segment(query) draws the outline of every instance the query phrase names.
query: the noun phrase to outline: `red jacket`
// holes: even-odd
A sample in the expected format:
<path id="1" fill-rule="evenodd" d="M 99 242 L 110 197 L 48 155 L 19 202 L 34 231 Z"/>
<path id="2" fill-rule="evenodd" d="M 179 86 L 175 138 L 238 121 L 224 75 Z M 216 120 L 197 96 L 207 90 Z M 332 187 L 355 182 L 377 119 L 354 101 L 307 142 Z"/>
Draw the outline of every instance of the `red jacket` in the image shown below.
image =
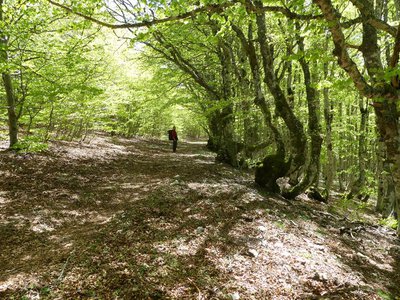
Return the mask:
<path id="1" fill-rule="evenodd" d="M 178 140 L 177 134 L 176 130 L 172 130 L 171 135 L 172 133 L 172 139 L 174 140 Z"/>

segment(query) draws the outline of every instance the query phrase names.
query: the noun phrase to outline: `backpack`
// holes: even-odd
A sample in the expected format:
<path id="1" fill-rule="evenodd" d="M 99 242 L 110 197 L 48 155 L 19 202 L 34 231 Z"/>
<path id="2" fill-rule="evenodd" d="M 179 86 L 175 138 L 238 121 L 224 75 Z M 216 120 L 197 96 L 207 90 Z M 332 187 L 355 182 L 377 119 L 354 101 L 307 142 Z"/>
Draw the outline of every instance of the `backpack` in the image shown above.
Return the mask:
<path id="1" fill-rule="evenodd" d="M 168 136 L 169 140 L 173 140 L 172 131 L 174 130 L 168 130 Z"/>

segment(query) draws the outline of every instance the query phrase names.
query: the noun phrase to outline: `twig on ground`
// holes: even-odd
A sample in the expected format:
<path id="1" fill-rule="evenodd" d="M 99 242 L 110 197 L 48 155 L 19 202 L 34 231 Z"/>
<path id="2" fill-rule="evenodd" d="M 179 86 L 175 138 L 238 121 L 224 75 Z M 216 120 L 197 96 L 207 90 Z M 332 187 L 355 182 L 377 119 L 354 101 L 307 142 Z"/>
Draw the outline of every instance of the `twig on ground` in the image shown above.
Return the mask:
<path id="1" fill-rule="evenodd" d="M 57 279 L 56 280 L 56 284 L 58 285 L 63 279 L 65 270 L 72 255 L 73 255 L 74 251 L 72 251 L 70 255 L 67 258 L 65 262 Z"/>
<path id="2" fill-rule="evenodd" d="M 196 287 L 196 288 L 198 292 L 198 300 L 202 300 L 203 298 L 202 294 L 199 288 L 194 281 L 190 278 L 188 278 L 189 282 Z"/>

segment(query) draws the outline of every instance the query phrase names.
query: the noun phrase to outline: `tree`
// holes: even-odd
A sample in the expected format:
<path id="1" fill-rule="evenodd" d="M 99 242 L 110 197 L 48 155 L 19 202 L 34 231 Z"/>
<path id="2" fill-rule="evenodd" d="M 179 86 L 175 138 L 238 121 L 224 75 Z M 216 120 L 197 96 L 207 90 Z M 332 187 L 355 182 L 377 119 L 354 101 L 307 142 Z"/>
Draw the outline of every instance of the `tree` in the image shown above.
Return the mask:
<path id="1" fill-rule="evenodd" d="M 116 21 L 114 25 L 52 1 L 55 5 L 102 25 L 112 28 L 129 28 L 135 35 L 150 38 L 145 32 L 151 32 L 150 46 L 185 73 L 191 77 L 192 82 L 202 87 L 209 100 L 218 100 L 216 117 L 208 119 L 211 136 L 221 134 L 224 138 L 216 142 L 229 150 L 236 148 L 236 124 L 232 118 L 235 106 L 235 98 L 246 90 L 254 95 L 255 103 L 263 114 L 268 133 L 275 138 L 275 153 L 271 156 L 271 149 L 264 158 L 264 165 L 275 165 L 277 172 L 268 178 L 272 169 L 257 168 L 256 181 L 273 190 L 277 190 L 276 179 L 283 176 L 291 176 L 291 186 L 283 191 L 286 196 L 293 197 L 304 190 L 316 181 L 319 175 L 319 156 L 321 145 L 319 118 L 319 94 L 314 85 L 312 65 L 316 69 L 324 64 L 324 75 L 326 80 L 329 73 L 327 62 L 312 58 L 312 46 L 321 45 L 317 39 L 302 35 L 302 31 L 314 34 L 323 41 L 325 51 L 329 49 L 326 39 L 325 29 L 329 30 L 328 38 L 333 42 L 333 54 L 337 59 L 338 65 L 353 83 L 361 96 L 372 100 L 377 126 L 381 140 L 385 143 L 388 160 L 396 188 L 396 199 L 394 206 L 399 214 L 400 158 L 399 139 L 399 74 L 400 30 L 388 24 L 399 16 L 399 3 L 385 5 L 379 0 L 375 9 L 371 0 L 351 0 L 351 5 L 342 11 L 332 0 L 314 0 L 320 9 L 305 0 L 285 3 L 246 0 L 242 1 L 191 1 L 187 2 L 171 1 L 169 9 L 162 0 L 147 3 L 123 1 L 115 7 L 109 8 Z M 327 86 L 323 86 L 326 129 L 330 140 L 336 136 L 331 132 L 332 119 L 329 102 Z M 348 118 L 355 111 L 349 95 L 345 95 L 349 105 L 339 102 L 339 120 Z M 351 154 L 342 161 L 342 167 L 348 169 L 356 164 L 353 154 L 358 150 L 362 153 L 362 135 L 358 146 L 349 147 Z M 345 148 L 337 140 L 328 142 L 329 165 L 333 164 L 332 144 Z M 266 19 L 265 15 L 270 12 L 286 16 L 288 21 Z M 294 32 L 286 42 L 286 48 L 279 43 L 282 31 L 289 33 Z M 364 175 L 361 171 L 355 186 L 364 181 Z M 201 32 L 191 33 L 196 26 L 206 28 Z M 192 40 L 188 43 L 181 38 L 183 33 Z M 238 53 L 247 55 L 247 62 L 240 59 Z M 215 70 L 207 69 L 207 63 L 217 66 Z M 385 55 L 389 57 L 388 64 L 381 61 Z M 341 74 L 333 66 L 331 74 Z M 356 103 L 361 97 L 352 92 Z M 269 106 L 268 98 L 273 99 L 274 107 Z M 392 52 L 384 51 L 383 47 L 392 47 Z M 361 128 L 367 125 L 366 119 L 362 119 Z M 349 135 L 350 129 L 338 126 Z M 333 180 L 331 175 L 327 182 L 329 188 Z M 235 155 L 237 149 L 229 154 L 231 160 Z M 364 105 L 360 113 L 366 115 Z M 354 118 L 348 125 L 355 126 Z M 346 92 L 335 91 L 336 96 Z M 346 181 L 355 181 L 347 175 Z M 308 125 L 308 131 L 304 131 L 304 124 Z M 359 163 L 364 160 L 359 153 Z M 304 104 L 308 106 L 304 114 Z"/>
<path id="2" fill-rule="evenodd" d="M 398 216 L 400 213 L 400 143 L 399 120 L 399 94 L 396 88 L 399 87 L 398 78 L 398 64 L 400 48 L 400 26 L 397 30 L 375 16 L 374 7 L 372 2 L 368 0 L 352 0 L 351 2 L 357 10 L 362 21 L 362 41 L 360 45 L 352 47 L 361 53 L 368 75 L 363 75 L 360 70 L 361 66 L 356 63 L 349 53 L 349 44 L 345 36 L 343 25 L 341 24 L 342 14 L 336 10 L 331 0 L 314 0 L 313 2 L 318 5 L 323 14 L 324 18 L 331 33 L 331 38 L 334 45 L 334 55 L 338 58 L 338 63 L 353 81 L 355 86 L 362 95 L 368 98 L 372 99 L 380 137 L 385 143 L 396 189 L 395 205 Z M 379 39 L 378 30 L 383 30 L 384 33 L 391 36 L 393 48 L 390 63 L 386 67 L 381 60 L 381 49 L 379 45 Z M 400 234 L 400 225 L 397 232 Z M 387 74 L 391 75 L 388 80 Z"/>

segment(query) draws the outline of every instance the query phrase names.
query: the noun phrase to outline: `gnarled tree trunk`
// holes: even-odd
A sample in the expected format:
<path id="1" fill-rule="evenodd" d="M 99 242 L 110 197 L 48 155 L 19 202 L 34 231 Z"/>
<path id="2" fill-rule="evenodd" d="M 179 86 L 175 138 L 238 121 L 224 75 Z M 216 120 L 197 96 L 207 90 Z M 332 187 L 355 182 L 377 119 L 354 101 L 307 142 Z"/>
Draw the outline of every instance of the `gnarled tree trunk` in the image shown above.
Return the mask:
<path id="1" fill-rule="evenodd" d="M 319 118 L 319 100 L 315 90 L 312 86 L 310 68 L 303 55 L 299 60 L 299 62 L 303 71 L 304 81 L 306 93 L 308 112 L 308 129 L 311 140 L 309 154 L 309 161 L 306 168 L 305 173 L 301 181 L 288 191 L 284 191 L 283 195 L 288 198 L 293 198 L 305 191 L 308 188 L 317 180 L 320 169 L 320 156 L 322 143 L 321 130 Z M 297 41 L 300 53 L 305 53 L 304 39 L 298 35 Z M 300 30 L 300 26 L 296 26 L 298 30 Z"/>
<path id="2" fill-rule="evenodd" d="M 362 36 L 363 40 L 361 45 L 358 49 L 362 53 L 365 65 L 367 69 L 371 84 L 367 84 L 367 78 L 363 77 L 357 66 L 348 53 L 346 41 L 340 22 L 340 15 L 335 9 L 331 0 L 313 0 L 320 8 L 329 27 L 335 48 L 333 53 L 338 59 L 338 63 L 347 73 L 354 83 L 356 87 L 363 96 L 373 99 L 373 103 L 379 135 L 381 140 L 385 144 L 387 152 L 388 160 L 393 178 L 395 190 L 395 200 L 396 216 L 400 214 L 400 131 L 398 103 L 400 100 L 398 93 L 394 88 L 399 86 L 398 76 L 391 79 L 391 83 L 385 82 L 380 75 L 384 73 L 384 69 L 380 59 L 381 52 L 379 47 L 377 30 L 367 21 L 374 18 L 373 3 L 369 0 L 352 0 L 352 2 L 358 9 L 363 19 Z M 393 55 L 389 67 L 393 68 L 398 64 L 400 48 L 400 25 L 394 41 Z M 400 221 L 397 232 L 400 234 Z"/>
<path id="3" fill-rule="evenodd" d="M 256 167 L 255 178 L 256 183 L 270 191 L 275 192 L 279 192 L 279 187 L 276 182 L 277 179 L 286 175 L 289 169 L 289 164 L 285 162 L 285 146 L 281 134 L 272 121 L 271 112 L 266 102 L 262 86 L 260 67 L 257 57 L 256 49 L 253 41 L 252 26 L 250 22 L 249 26 L 247 38 L 239 27 L 234 25 L 232 27 L 236 33 L 240 40 L 245 53 L 248 58 L 251 71 L 255 98 L 254 102 L 260 109 L 263 115 L 265 123 L 271 132 L 276 145 L 275 154 L 266 156 L 260 165 Z"/>

